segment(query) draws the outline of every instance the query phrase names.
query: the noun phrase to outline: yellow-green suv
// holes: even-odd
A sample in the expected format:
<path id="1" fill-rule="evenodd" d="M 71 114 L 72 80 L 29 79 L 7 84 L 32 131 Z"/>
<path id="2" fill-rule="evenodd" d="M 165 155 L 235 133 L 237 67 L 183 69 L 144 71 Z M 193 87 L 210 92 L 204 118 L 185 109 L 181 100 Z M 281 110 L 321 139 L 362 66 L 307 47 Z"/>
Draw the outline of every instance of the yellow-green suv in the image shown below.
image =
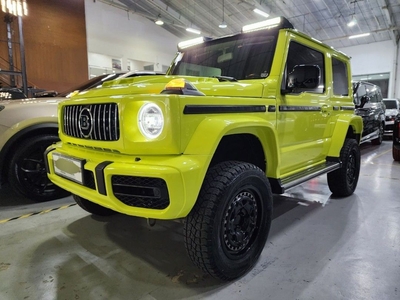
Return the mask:
<path id="1" fill-rule="evenodd" d="M 273 203 L 272 193 L 283 193 L 290 188 L 321 174 L 327 174 L 329 187 L 335 196 L 347 196 L 353 193 L 358 181 L 360 166 L 359 142 L 362 131 L 362 119 L 354 114 L 349 57 L 293 29 L 290 23 L 282 17 L 243 28 L 243 33 L 212 40 L 199 39 L 178 45 L 179 50 L 166 75 L 155 77 L 150 76 L 139 82 L 134 79 L 122 79 L 104 83 L 102 88 L 82 93 L 59 105 L 60 134 L 61 142 L 46 150 L 48 175 L 53 182 L 73 193 L 76 201 L 82 208 L 95 215 L 108 215 L 115 212 L 151 219 L 184 219 L 184 235 L 188 254 L 195 264 L 213 276 L 225 280 L 231 280 L 245 274 L 255 263 L 264 247 L 271 224 Z"/>

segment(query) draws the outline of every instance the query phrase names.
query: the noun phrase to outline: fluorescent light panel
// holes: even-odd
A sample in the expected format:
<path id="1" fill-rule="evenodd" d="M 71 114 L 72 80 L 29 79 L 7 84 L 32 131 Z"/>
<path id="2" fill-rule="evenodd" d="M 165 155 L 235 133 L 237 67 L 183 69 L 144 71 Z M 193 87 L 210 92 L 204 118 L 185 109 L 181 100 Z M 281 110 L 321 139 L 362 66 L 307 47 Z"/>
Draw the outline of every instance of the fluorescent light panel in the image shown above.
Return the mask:
<path id="1" fill-rule="evenodd" d="M 188 40 L 178 43 L 178 47 L 181 48 L 186 48 L 195 45 L 200 44 L 204 42 L 204 38 L 203 37 L 199 37 L 197 38 Z"/>
<path id="2" fill-rule="evenodd" d="M 260 15 L 265 17 L 266 18 L 270 17 L 269 16 L 269 14 L 257 8 L 256 8 L 252 11 Z"/>
<path id="3" fill-rule="evenodd" d="M 193 28 L 186 28 L 186 31 L 191 32 L 197 34 L 201 34 L 201 31 Z"/>
<path id="4" fill-rule="evenodd" d="M 249 32 L 257 30 L 266 29 L 271 27 L 275 27 L 277 25 L 281 22 L 281 18 L 279 17 L 260 22 L 247 25 L 243 26 L 242 29 L 243 32 Z"/>
<path id="5" fill-rule="evenodd" d="M 354 35 L 347 37 L 350 39 L 358 38 L 363 37 L 369 36 L 371 34 L 369 33 L 364 33 L 362 34 Z"/>

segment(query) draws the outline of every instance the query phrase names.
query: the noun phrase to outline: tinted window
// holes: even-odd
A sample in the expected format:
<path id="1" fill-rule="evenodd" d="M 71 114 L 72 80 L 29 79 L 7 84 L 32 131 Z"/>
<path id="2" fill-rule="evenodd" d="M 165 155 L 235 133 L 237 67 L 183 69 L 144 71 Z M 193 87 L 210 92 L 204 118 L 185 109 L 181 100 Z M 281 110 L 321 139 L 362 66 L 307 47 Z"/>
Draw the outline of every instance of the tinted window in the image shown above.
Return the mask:
<path id="1" fill-rule="evenodd" d="M 383 98 L 382 99 L 382 94 L 380 88 L 377 86 L 369 83 L 361 82 L 357 91 L 354 95 L 355 104 L 356 103 L 360 103 L 362 97 L 365 96 L 369 97 L 369 103 L 374 103 L 381 102 Z"/>
<path id="2" fill-rule="evenodd" d="M 333 80 L 333 91 L 335 95 L 349 96 L 348 95 L 348 84 L 347 67 L 345 63 L 335 58 L 332 58 Z"/>
<path id="3" fill-rule="evenodd" d="M 321 72 L 319 85 L 318 88 L 313 90 L 313 92 L 322 93 L 324 92 L 325 67 L 324 62 L 324 55 L 320 52 L 300 44 L 296 42 L 291 42 L 287 59 L 286 68 L 286 74 L 290 74 L 294 70 L 296 66 L 303 65 L 307 65 L 318 66 Z"/>
<path id="4" fill-rule="evenodd" d="M 387 109 L 395 109 L 399 108 L 397 106 L 396 100 L 383 100 L 383 102 L 384 102 Z"/>

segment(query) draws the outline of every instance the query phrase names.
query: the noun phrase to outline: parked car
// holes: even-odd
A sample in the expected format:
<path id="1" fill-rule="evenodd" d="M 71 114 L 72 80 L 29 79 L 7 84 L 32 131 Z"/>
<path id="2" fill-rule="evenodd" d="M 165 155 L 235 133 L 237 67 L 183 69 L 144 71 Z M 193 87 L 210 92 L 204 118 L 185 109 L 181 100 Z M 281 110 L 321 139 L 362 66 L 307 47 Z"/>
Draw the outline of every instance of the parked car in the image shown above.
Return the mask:
<path id="1" fill-rule="evenodd" d="M 400 161 L 400 114 L 399 114 L 395 117 L 393 127 L 393 136 L 392 155 L 394 160 L 396 161 Z"/>
<path id="2" fill-rule="evenodd" d="M 0 100 L 22 99 L 26 98 L 27 97 L 22 90 L 18 88 L 8 87 L 1 87 L 0 90 Z"/>
<path id="3" fill-rule="evenodd" d="M 82 84 L 72 88 L 60 94 L 56 97 L 22 99 L 18 100 L 0 100 L 0 186 L 6 182 L 18 193 L 26 197 L 36 201 L 46 201 L 66 196 L 68 193 L 48 180 L 45 170 L 43 156 L 44 150 L 50 145 L 58 140 L 57 107 L 58 103 L 64 100 L 73 94 L 95 88 L 102 85 L 103 82 L 118 78 L 122 74 L 107 74 L 93 78 Z M 131 77 L 142 75 L 139 71 L 130 75 Z M 147 73 L 145 75 L 151 75 Z"/>
<path id="4" fill-rule="evenodd" d="M 355 113 L 363 118 L 363 131 L 361 141 L 363 143 L 369 141 L 373 144 L 379 145 L 383 142 L 385 123 L 385 106 L 380 87 L 371 83 L 361 81 L 353 83 L 354 101 L 356 109 L 355 108 Z"/>
<path id="5" fill-rule="evenodd" d="M 392 133 L 393 129 L 394 121 L 396 117 L 400 112 L 400 103 L 399 99 L 393 98 L 384 98 L 383 101 L 386 107 L 385 116 L 385 132 Z"/>

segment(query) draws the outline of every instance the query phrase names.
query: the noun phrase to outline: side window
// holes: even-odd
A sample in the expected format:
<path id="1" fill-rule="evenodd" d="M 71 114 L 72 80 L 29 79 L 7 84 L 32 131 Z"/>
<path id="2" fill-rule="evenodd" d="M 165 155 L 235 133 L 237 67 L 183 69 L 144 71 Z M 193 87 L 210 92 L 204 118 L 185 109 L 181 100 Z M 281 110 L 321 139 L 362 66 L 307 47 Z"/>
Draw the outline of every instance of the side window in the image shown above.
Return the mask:
<path id="1" fill-rule="evenodd" d="M 349 88 L 348 84 L 347 67 L 345 63 L 335 58 L 332 58 L 333 81 L 333 92 L 335 95 L 348 96 L 348 88 Z"/>
<path id="2" fill-rule="evenodd" d="M 325 66 L 323 53 L 293 41 L 290 43 L 286 66 L 285 74 L 286 80 L 281 84 L 290 86 L 294 85 L 293 92 L 299 93 L 304 91 L 318 93 L 323 93 L 325 89 Z M 302 80 L 294 83 L 290 83 L 290 75 L 294 73 L 299 73 L 299 71 L 303 73 L 301 76 Z M 319 79 L 315 72 L 319 70 Z"/>

